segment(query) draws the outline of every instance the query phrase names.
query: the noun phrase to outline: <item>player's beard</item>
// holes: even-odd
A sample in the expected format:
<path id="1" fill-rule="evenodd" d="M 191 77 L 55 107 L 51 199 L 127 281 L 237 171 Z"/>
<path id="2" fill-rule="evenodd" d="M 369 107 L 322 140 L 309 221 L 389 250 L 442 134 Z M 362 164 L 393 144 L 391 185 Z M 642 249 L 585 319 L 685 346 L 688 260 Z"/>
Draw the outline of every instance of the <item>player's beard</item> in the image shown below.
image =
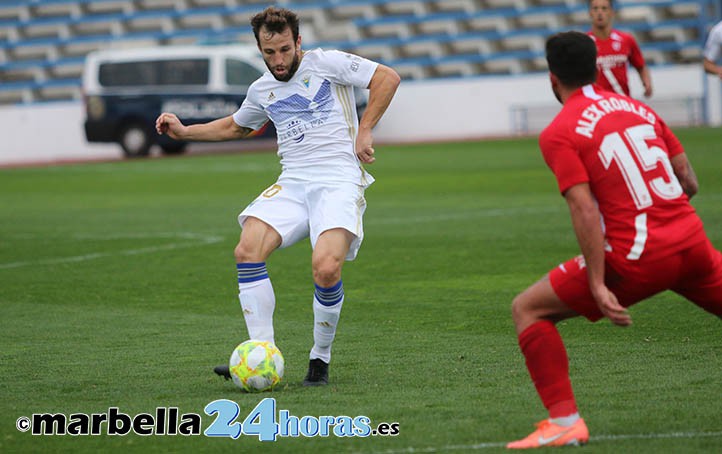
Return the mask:
<path id="1" fill-rule="evenodd" d="M 288 70 L 285 75 L 280 77 L 276 75 L 276 74 L 269 64 L 266 61 L 266 64 L 273 76 L 279 81 L 284 82 L 288 82 L 295 74 L 300 64 L 300 52 L 295 52 L 293 60 Z"/>

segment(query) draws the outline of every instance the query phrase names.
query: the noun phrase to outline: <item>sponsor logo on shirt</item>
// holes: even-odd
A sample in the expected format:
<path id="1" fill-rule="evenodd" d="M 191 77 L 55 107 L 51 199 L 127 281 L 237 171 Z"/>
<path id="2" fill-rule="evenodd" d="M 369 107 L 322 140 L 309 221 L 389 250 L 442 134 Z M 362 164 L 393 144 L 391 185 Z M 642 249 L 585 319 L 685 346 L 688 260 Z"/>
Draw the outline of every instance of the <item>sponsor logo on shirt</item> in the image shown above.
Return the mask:
<path id="1" fill-rule="evenodd" d="M 349 54 L 346 54 L 346 57 L 351 60 L 350 70 L 357 73 L 360 68 L 360 66 L 361 58 L 357 56 Z"/>
<path id="2" fill-rule="evenodd" d="M 331 90 L 331 83 L 325 79 L 312 99 L 307 98 L 299 94 L 294 94 L 269 105 L 266 109 L 273 123 L 277 126 L 279 142 L 290 139 L 297 143 L 304 140 L 306 132 L 325 124 L 331 113 L 334 105 L 334 100 Z"/>
<path id="3" fill-rule="evenodd" d="M 596 63 L 598 67 L 605 68 L 610 68 L 612 67 L 626 65 L 628 60 L 628 56 L 623 54 L 614 54 L 610 55 L 602 56 L 597 57 Z"/>

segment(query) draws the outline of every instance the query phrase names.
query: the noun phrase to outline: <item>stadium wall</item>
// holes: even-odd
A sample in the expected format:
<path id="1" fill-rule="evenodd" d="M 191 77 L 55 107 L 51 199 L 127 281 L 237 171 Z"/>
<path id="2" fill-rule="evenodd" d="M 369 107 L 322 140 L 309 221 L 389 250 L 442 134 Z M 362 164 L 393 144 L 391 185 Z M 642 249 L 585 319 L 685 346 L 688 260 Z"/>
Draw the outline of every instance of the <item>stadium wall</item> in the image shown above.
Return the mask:
<path id="1" fill-rule="evenodd" d="M 395 143 L 466 140 L 536 133 L 559 108 L 551 93 L 546 73 L 520 76 L 492 76 L 476 78 L 431 80 L 403 83 L 391 106 L 374 133 L 377 143 Z M 4 140 L 0 150 L 0 165 L 16 165 L 84 160 L 122 159 L 120 147 L 114 144 L 89 144 L 85 141 L 83 129 L 84 114 L 81 102 L 59 102 L 29 105 L 0 107 L 0 132 Z M 702 124 L 699 112 L 690 112 L 690 99 L 707 108 L 706 116 L 707 124 L 714 126 L 722 125 L 722 99 L 719 79 L 709 77 L 706 82 L 701 67 L 696 65 L 653 67 L 652 72 L 654 94 L 648 103 L 666 118 L 676 118 L 680 120 L 668 122 L 673 125 Z M 527 128 L 520 128 L 514 116 L 521 108 L 529 115 Z M 640 97 L 641 83 L 634 73 L 632 77 L 633 96 Z"/>

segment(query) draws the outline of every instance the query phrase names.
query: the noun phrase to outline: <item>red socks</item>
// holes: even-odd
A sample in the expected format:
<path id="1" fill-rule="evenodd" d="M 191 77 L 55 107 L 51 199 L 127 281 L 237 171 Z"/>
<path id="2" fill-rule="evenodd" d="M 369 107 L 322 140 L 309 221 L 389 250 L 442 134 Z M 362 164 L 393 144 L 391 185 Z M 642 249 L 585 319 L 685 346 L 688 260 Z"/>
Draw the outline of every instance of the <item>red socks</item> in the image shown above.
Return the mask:
<path id="1" fill-rule="evenodd" d="M 539 321 L 526 328 L 519 336 L 519 344 L 526 361 L 527 368 L 538 393 L 551 418 L 564 417 L 576 413 L 577 409 L 569 377 L 568 357 L 562 340 L 554 324 L 549 321 Z"/>

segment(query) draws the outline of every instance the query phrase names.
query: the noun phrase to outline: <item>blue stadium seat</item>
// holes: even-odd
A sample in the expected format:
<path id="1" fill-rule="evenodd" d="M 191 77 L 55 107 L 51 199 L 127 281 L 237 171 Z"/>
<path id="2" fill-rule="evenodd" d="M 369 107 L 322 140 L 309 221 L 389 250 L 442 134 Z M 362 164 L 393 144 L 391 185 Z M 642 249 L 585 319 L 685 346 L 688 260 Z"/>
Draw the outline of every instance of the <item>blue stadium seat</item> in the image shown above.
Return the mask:
<path id="1" fill-rule="evenodd" d="M 557 31 L 589 28 L 588 4 L 574 0 L 483 0 L 460 0 L 289 0 L 279 4 L 298 12 L 303 20 L 304 47 L 336 48 L 358 53 L 394 66 L 404 78 L 440 77 L 519 73 L 544 70 L 543 45 L 546 36 Z M 227 41 L 253 42 L 248 19 L 269 2 L 264 0 L 5 0 L 0 3 L 0 103 L 52 99 L 67 96 L 75 98 L 84 56 L 89 51 L 114 46 L 129 47 Z M 714 0 L 619 0 L 617 26 L 632 33 L 638 39 L 648 61 L 654 64 L 698 61 L 706 28 L 714 10 Z"/>

